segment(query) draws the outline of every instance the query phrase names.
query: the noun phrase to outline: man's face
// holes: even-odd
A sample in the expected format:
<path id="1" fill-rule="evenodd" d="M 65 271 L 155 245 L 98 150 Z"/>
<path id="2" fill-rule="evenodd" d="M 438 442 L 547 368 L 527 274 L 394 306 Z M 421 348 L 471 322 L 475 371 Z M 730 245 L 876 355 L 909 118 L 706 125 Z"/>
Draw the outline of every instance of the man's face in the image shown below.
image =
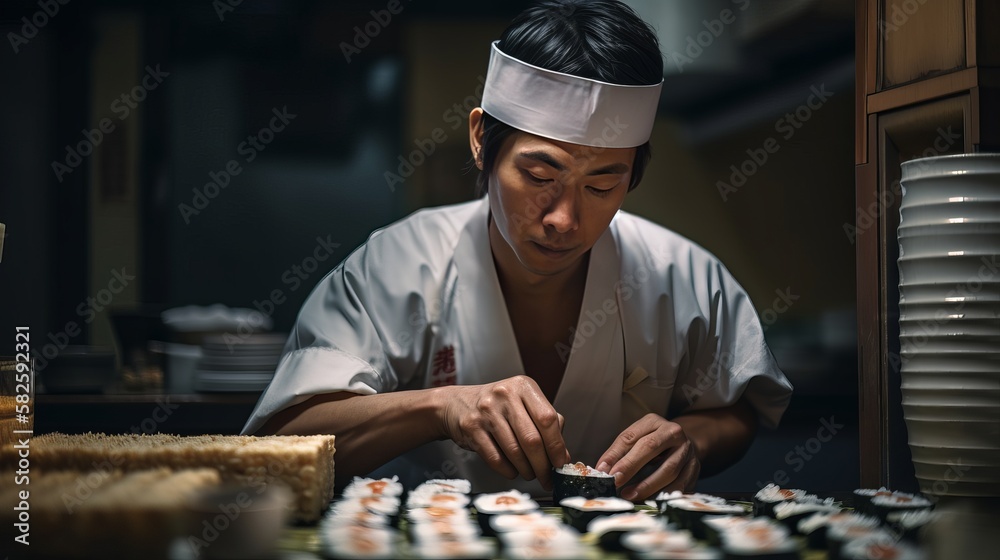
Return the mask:
<path id="1" fill-rule="evenodd" d="M 546 276 L 560 273 L 573 267 L 594 245 L 621 206 L 628 190 L 636 148 L 596 148 L 547 139 L 516 131 L 505 143 L 500 151 L 488 191 L 491 211 L 498 230 L 522 266 L 531 273 Z"/>

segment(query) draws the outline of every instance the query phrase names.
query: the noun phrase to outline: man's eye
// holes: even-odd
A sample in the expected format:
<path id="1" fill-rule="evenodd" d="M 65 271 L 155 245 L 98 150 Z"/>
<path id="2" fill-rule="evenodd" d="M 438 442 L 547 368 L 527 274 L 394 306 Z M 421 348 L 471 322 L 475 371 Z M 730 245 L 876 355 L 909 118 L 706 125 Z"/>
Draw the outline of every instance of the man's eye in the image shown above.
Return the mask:
<path id="1" fill-rule="evenodd" d="M 536 176 L 530 173 L 525 173 L 530 181 L 537 184 L 546 184 L 552 182 L 552 179 L 545 178 Z"/>
<path id="2" fill-rule="evenodd" d="M 588 186 L 587 189 L 597 196 L 606 197 L 610 195 L 614 188 L 608 189 L 599 189 L 594 187 Z"/>

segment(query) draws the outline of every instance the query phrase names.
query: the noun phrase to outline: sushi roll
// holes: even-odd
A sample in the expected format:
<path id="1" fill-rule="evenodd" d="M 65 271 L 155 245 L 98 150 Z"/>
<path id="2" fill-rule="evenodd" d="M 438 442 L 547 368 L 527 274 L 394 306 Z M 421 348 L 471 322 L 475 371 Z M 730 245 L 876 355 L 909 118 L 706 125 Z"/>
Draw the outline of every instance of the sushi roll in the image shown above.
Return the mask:
<path id="1" fill-rule="evenodd" d="M 702 519 L 702 523 L 705 529 L 705 537 L 709 545 L 718 546 L 721 544 L 721 535 L 729 530 L 748 523 L 752 518 L 741 515 L 707 515 Z"/>
<path id="2" fill-rule="evenodd" d="M 874 509 L 871 502 L 874 497 L 883 495 L 887 496 L 893 493 L 884 487 L 878 489 L 856 489 L 853 491 L 854 499 L 854 504 L 855 510 L 861 513 L 869 515 L 875 515 Z"/>
<path id="3" fill-rule="evenodd" d="M 887 523 L 896 529 L 897 533 L 906 539 L 912 542 L 918 542 L 920 533 L 925 526 L 939 518 L 939 516 L 936 512 L 926 509 L 905 511 L 892 512 L 887 515 Z"/>
<path id="4" fill-rule="evenodd" d="M 875 515 L 882 520 L 886 521 L 889 514 L 894 512 L 898 512 L 920 510 L 928 510 L 933 507 L 933 503 L 923 496 L 899 492 L 894 492 L 889 495 L 877 495 L 872 498 L 871 503 Z"/>
<path id="5" fill-rule="evenodd" d="M 617 495 L 614 476 L 577 462 L 572 464 L 567 464 L 553 471 L 553 504 L 559 504 L 564 498 L 579 496 L 589 499 L 594 498 L 616 497 Z"/>
<path id="6" fill-rule="evenodd" d="M 455 493 L 468 495 L 471 491 L 471 484 L 469 480 L 463 479 L 431 479 L 424 482 L 412 491 L 416 493 L 425 492 L 437 493 L 444 492 Z"/>
<path id="7" fill-rule="evenodd" d="M 739 526 L 733 527 L 723 533 L 721 538 L 722 544 L 721 549 L 726 559 L 783 560 L 798 560 L 800 556 L 798 543 L 790 537 L 788 530 L 783 526 L 772 521 L 764 519 L 755 519 Z"/>
<path id="8" fill-rule="evenodd" d="M 785 502 L 781 502 L 774 506 L 774 518 L 781 523 L 793 531 L 797 531 L 799 521 L 817 513 L 833 514 L 842 511 L 839 506 L 833 505 L 833 501 L 829 499 L 829 502 L 811 501 L 799 502 L 795 501 Z"/>
<path id="9" fill-rule="evenodd" d="M 660 514 L 668 517 L 671 522 L 678 523 L 677 519 L 670 518 L 675 512 L 669 508 L 667 504 L 671 501 L 679 499 L 693 499 L 708 503 L 726 504 L 728 502 L 723 498 L 702 493 L 686 494 L 679 491 L 661 492 L 653 499 Z"/>
<path id="10" fill-rule="evenodd" d="M 330 516 L 356 518 L 358 524 L 366 524 L 370 526 L 380 526 L 387 524 L 398 528 L 400 506 L 398 498 L 390 497 L 375 497 L 371 496 L 363 498 L 349 498 L 340 500 L 332 505 L 330 511 Z M 388 523 L 384 523 L 380 520 L 373 523 L 369 521 L 369 515 L 384 519 Z"/>
<path id="11" fill-rule="evenodd" d="M 525 513 L 539 510 L 539 505 L 527 494 L 513 490 L 506 492 L 482 494 L 475 498 L 473 505 L 476 511 L 476 518 L 484 534 L 488 536 L 496 536 L 490 522 L 492 518 L 502 514 Z"/>
<path id="12" fill-rule="evenodd" d="M 873 539 L 894 540 L 889 532 L 881 527 L 878 519 L 868 516 L 859 516 L 857 518 L 829 523 L 826 535 L 828 556 L 829 560 L 843 560 L 841 553 L 844 546 L 856 540 Z"/>
<path id="13" fill-rule="evenodd" d="M 415 523 L 409 528 L 412 540 L 417 543 L 464 542 L 474 540 L 480 537 L 480 530 L 467 517 L 450 521 L 440 521 Z"/>
<path id="14" fill-rule="evenodd" d="M 562 499 L 559 504 L 562 508 L 564 520 L 569 525 L 578 531 L 585 532 L 590 522 L 597 517 L 630 512 L 634 510 L 632 502 L 618 498 L 601 498 L 589 499 L 579 496 Z"/>
<path id="15" fill-rule="evenodd" d="M 516 531 L 499 534 L 505 551 L 504 556 L 511 559 L 539 559 L 562 560 L 576 560 L 589 557 L 590 553 L 580 540 L 580 533 L 564 525 L 559 525 L 555 527 L 540 527 L 525 531 Z"/>
<path id="16" fill-rule="evenodd" d="M 435 542 L 422 542 L 411 547 L 411 551 L 417 558 L 436 559 L 488 560 L 496 557 L 496 544 L 488 539 L 477 538 L 469 540 L 443 541 Z"/>
<path id="17" fill-rule="evenodd" d="M 376 496 L 385 496 L 400 497 L 403 493 L 403 486 L 398 480 L 398 476 L 394 476 L 390 479 L 387 478 L 377 479 L 354 477 L 353 481 L 346 487 L 343 493 L 343 498 L 358 498 Z"/>
<path id="18" fill-rule="evenodd" d="M 840 523 L 857 523 L 874 527 L 879 525 L 879 519 L 854 512 L 841 512 L 837 513 L 816 513 L 799 521 L 796 527 L 797 532 L 807 538 L 809 547 L 815 549 L 828 549 L 827 538 L 828 526 Z"/>
<path id="19" fill-rule="evenodd" d="M 468 512 L 463 508 L 432 506 L 432 507 L 409 509 L 406 516 L 410 523 L 414 524 L 426 522 L 453 522 L 460 520 L 468 519 Z"/>
<path id="20" fill-rule="evenodd" d="M 663 523 L 652 516 L 639 512 L 597 517 L 587 525 L 587 532 L 596 538 L 603 549 L 611 551 L 623 551 L 622 537 L 627 534 L 637 532 L 649 532 L 664 529 Z"/>
<path id="21" fill-rule="evenodd" d="M 897 542 L 891 539 L 879 538 L 867 538 L 856 540 L 845 545 L 841 553 L 841 559 L 848 560 L 891 559 L 896 560 L 924 560 L 926 556 L 923 551 L 911 544 L 904 542 Z"/>
<path id="22" fill-rule="evenodd" d="M 327 526 L 320 531 L 321 543 L 325 556 L 337 559 L 390 559 L 398 557 L 400 540 L 397 532 L 389 529 L 380 529 L 349 525 L 341 526 Z"/>
<path id="23" fill-rule="evenodd" d="M 622 547 L 629 552 L 630 559 L 644 558 L 662 558 L 689 557 L 682 555 L 691 554 L 703 548 L 687 531 L 677 531 L 661 528 L 653 531 L 634 532 L 624 535 L 621 540 Z"/>
<path id="24" fill-rule="evenodd" d="M 493 516 L 490 521 L 491 528 L 495 534 L 499 535 L 506 533 L 520 531 L 529 531 L 533 529 L 546 527 L 555 528 L 561 526 L 561 522 L 556 517 L 546 514 L 541 511 L 532 511 L 532 512 L 516 514 L 502 514 Z"/>
<path id="25" fill-rule="evenodd" d="M 407 506 L 409 509 L 429 507 L 439 507 L 464 508 L 468 506 L 470 502 L 469 496 L 463 494 L 450 492 L 412 491 L 407 498 Z"/>
<path id="26" fill-rule="evenodd" d="M 769 484 L 756 493 L 753 499 L 753 515 L 773 517 L 774 506 L 781 502 L 790 501 L 802 498 L 807 495 L 805 491 L 793 489 L 783 489 L 773 484 Z"/>
<path id="27" fill-rule="evenodd" d="M 705 528 L 701 520 L 707 515 L 746 515 L 746 510 L 740 505 L 712 502 L 706 502 L 696 499 L 681 498 L 683 499 L 672 500 L 667 503 L 667 509 L 673 513 L 668 513 L 668 517 L 676 518 L 680 528 L 689 530 L 695 538 L 702 539 L 706 538 Z"/>

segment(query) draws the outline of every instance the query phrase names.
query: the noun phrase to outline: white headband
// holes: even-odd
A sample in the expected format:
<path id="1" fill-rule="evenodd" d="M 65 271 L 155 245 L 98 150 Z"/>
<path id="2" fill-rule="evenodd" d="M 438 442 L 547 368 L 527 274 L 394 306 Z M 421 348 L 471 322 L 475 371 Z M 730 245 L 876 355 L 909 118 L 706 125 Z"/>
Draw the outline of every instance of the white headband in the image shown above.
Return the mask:
<path id="1" fill-rule="evenodd" d="M 640 146 L 649 140 L 663 82 L 653 85 L 617 85 L 540 68 L 523 62 L 500 51 L 495 40 L 492 49 L 482 100 L 482 107 L 485 112 L 504 123 L 520 130 L 544 137 L 587 146 L 625 148 Z"/>

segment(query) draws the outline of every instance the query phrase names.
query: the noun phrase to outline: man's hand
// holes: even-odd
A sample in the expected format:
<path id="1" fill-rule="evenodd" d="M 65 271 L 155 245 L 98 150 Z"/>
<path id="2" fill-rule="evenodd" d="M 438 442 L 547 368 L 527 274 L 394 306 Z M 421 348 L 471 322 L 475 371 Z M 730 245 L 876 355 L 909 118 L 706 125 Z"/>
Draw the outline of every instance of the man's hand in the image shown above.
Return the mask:
<path id="1" fill-rule="evenodd" d="M 440 417 L 444 433 L 461 447 L 474 451 L 494 470 L 510 480 L 519 475 L 526 480 L 538 479 L 546 490 L 551 489 L 551 470 L 553 466 L 563 466 L 570 458 L 561 434 L 563 419 L 548 401 L 534 380 L 526 376 L 517 376 L 490 384 L 449 387 Z"/>
<path id="2" fill-rule="evenodd" d="M 650 413 L 638 420 L 619 435 L 598 462 L 598 470 L 615 475 L 616 485 L 620 487 L 630 481 L 646 466 L 655 467 L 654 471 L 644 479 L 635 484 L 630 484 L 621 489 L 621 497 L 633 501 L 642 501 L 659 491 L 672 490 L 692 491 L 699 477 L 701 466 L 695 447 L 681 426 L 658 415 Z"/>

